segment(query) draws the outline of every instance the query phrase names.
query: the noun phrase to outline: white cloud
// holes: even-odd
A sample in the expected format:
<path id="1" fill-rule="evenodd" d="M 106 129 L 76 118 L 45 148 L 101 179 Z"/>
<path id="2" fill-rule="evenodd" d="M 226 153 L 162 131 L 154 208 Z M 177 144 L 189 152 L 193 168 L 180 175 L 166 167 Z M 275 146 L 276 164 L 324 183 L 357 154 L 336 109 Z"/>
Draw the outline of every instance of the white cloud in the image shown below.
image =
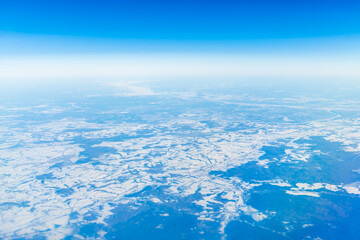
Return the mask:
<path id="1" fill-rule="evenodd" d="M 306 56 L 286 55 L 282 56 L 268 55 L 242 55 L 220 54 L 133 54 L 111 55 L 97 55 L 59 55 L 16 57 L 8 57 L 0 59 L 0 80 L 17 78 L 21 79 L 38 78 L 112 78 L 116 77 L 129 78 L 185 77 L 298 77 L 340 77 L 353 78 L 360 77 L 360 72 L 359 67 L 360 59 L 354 58 L 348 58 L 343 56 L 328 58 L 310 55 Z"/>

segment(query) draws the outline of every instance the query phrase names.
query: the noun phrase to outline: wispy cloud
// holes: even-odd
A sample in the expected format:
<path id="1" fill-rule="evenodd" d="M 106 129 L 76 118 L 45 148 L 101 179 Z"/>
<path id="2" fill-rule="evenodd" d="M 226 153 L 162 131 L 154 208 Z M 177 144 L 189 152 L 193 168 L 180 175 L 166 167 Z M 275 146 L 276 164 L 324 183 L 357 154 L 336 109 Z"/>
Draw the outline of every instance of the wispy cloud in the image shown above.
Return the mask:
<path id="1" fill-rule="evenodd" d="M 142 78 L 151 77 L 256 77 L 338 77 L 355 78 L 360 77 L 360 70 L 358 67 L 360 63 L 360 57 L 332 56 L 332 57 L 305 55 L 249 55 L 227 54 L 160 54 L 151 53 L 147 54 L 128 54 L 106 55 L 95 54 L 89 55 L 53 55 L 12 57 L 8 57 L 0 59 L 0 79 L 7 79 L 50 78 L 89 77 L 93 78 L 120 77 L 138 77 Z"/>

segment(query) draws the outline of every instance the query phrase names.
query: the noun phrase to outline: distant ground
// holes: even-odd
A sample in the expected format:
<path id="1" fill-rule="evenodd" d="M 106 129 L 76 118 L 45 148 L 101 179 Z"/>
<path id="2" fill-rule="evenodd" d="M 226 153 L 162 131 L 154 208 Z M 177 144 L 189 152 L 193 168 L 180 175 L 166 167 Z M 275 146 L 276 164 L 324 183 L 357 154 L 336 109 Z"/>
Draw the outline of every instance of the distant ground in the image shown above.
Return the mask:
<path id="1" fill-rule="evenodd" d="M 337 81 L 232 79 L 194 80 L 176 80 L 120 82 L 116 80 L 92 80 L 1 84 L 0 97 L 0 238 L 41 239 L 301 239 L 360 239 L 358 223 L 360 211 L 360 87 L 354 83 Z"/>

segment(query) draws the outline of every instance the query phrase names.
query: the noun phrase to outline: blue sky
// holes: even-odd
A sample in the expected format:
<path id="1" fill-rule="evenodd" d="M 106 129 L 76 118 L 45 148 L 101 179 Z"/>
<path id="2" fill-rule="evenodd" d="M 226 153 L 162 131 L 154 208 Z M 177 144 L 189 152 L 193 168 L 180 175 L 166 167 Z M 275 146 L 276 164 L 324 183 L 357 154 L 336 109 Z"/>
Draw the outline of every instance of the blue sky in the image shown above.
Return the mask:
<path id="1" fill-rule="evenodd" d="M 52 1 L 46 0 L 20 1 L 2 1 L 0 8 L 0 30 L 4 33 L 14 33 L 101 38 L 136 40 L 167 40 L 190 41 L 225 41 L 269 39 L 304 38 L 359 35 L 360 31 L 360 1 L 338 0 L 313 0 L 291 1 L 277 0 L 269 1 L 257 0 L 245 1 L 213 0 L 181 1 L 177 0 L 167 1 L 142 0 L 114 1 L 107 0 L 97 1 L 76 1 L 72 0 Z"/>
<path id="2" fill-rule="evenodd" d="M 321 73 L 336 65 L 336 60 L 345 67 L 355 65 L 360 58 L 360 2 L 349 0 L 336 1 L 308 0 L 297 1 L 291 0 L 285 1 L 281 0 L 265 1 L 260 0 L 244 1 L 214 0 L 202 1 L 147 1 L 139 0 L 117 1 L 104 0 L 100 1 L 84 1 L 78 0 L 46 1 L 41 0 L 21 1 L 1 1 L 0 6 L 0 61 L 9 62 L 6 57 L 24 55 L 29 56 L 48 54 L 53 60 L 57 54 L 77 55 L 94 54 L 83 58 L 100 58 L 95 54 L 102 54 L 101 58 L 109 61 L 116 55 L 122 61 L 124 57 L 115 54 L 134 52 L 138 55 L 145 54 L 141 59 L 151 59 L 147 53 L 206 54 L 212 54 L 211 58 L 223 59 L 220 65 L 225 62 L 226 55 L 232 54 L 239 55 L 238 63 L 250 56 L 254 65 L 258 61 L 267 69 L 265 61 L 278 62 L 278 72 L 284 64 L 290 62 L 297 64 L 299 56 L 303 65 L 310 61 L 312 65 L 317 61 L 322 67 Z M 198 56 L 193 57 L 203 63 L 207 56 Z M 20 59 L 21 64 L 29 64 L 33 61 L 28 60 Z M 325 66 L 321 61 L 330 59 L 332 63 Z M 177 55 L 168 55 L 163 57 L 175 60 Z M 38 65 L 49 62 L 43 58 Z M 227 61 L 231 62 L 234 56 L 230 56 Z M 294 72 L 307 71 L 301 68 Z M 279 59 L 284 55 L 283 64 Z M 289 67 L 288 71 L 291 72 L 293 68 Z M 142 60 L 145 67 L 148 64 Z M 162 59 L 158 64 L 164 64 Z M 188 57 L 181 56 L 184 60 Z"/>

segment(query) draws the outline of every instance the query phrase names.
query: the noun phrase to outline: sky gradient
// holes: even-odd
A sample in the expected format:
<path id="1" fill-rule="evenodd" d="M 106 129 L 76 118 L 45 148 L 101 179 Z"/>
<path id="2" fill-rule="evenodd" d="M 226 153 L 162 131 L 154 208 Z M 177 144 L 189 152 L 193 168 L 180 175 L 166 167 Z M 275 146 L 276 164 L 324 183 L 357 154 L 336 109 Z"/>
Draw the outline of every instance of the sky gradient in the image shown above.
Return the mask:
<path id="1" fill-rule="evenodd" d="M 219 1 L 210 0 L 186 1 L 146 1 L 142 0 L 114 1 L 107 0 L 99 1 L 72 1 L 68 0 L 58 1 L 18 1 L 2 1 L 0 11 L 0 28 L 2 32 L 67 36 L 125 39 L 158 40 L 198 40 L 202 41 L 215 40 L 272 39 L 295 38 L 305 38 L 356 35 L 360 33 L 360 1 L 315 0 L 291 1 L 278 0 L 268 1 L 259 0 L 245 1 L 231 1 L 227 0 Z"/>
<path id="2" fill-rule="evenodd" d="M 160 75 L 166 71 L 160 67 L 169 61 L 174 65 L 170 68 L 188 70 L 186 63 L 196 67 L 211 76 L 214 67 L 221 66 L 214 72 L 221 73 L 220 68 L 226 74 L 233 72 L 240 76 L 247 75 L 251 71 L 258 75 L 257 67 L 262 70 L 260 75 L 288 72 L 292 76 L 296 73 L 310 75 L 320 71 L 325 76 L 349 76 L 360 76 L 359 72 L 351 67 L 359 63 L 360 55 L 360 1 L 283 1 L 279 0 L 271 1 L 256 0 L 252 1 L 133 1 L 41 1 L 23 1 L 3 1 L 0 5 L 0 60 L 3 64 L 0 78 L 19 77 L 19 69 L 34 69 L 21 76 L 37 77 L 45 74 L 40 73 L 46 69 L 59 69 L 52 72 L 61 72 L 65 69 L 73 69 L 74 76 L 89 69 L 100 68 L 97 72 L 108 71 L 103 75 L 109 75 L 109 69 L 101 67 L 114 62 L 123 63 L 130 54 L 134 54 L 130 59 L 137 57 L 139 61 L 130 60 L 134 65 L 130 67 L 135 73 L 156 63 Z M 90 59 L 102 59 L 101 64 L 85 67 L 84 64 Z M 203 68 L 204 63 L 212 67 L 210 72 Z M 125 75 L 117 70 L 114 76 Z M 53 66 L 40 65 L 51 63 L 57 65 Z M 213 59 L 211 64 L 204 59 Z M 246 69 L 246 71 L 230 70 L 234 69 Z M 76 65 L 64 66 L 69 62 Z M 59 59 L 57 64 L 52 59 Z M 316 67 L 321 70 L 313 72 Z M 237 67 L 234 62 L 243 66 Z M 179 74 L 178 70 L 171 75 Z M 290 68 L 289 63 L 295 64 Z"/>

